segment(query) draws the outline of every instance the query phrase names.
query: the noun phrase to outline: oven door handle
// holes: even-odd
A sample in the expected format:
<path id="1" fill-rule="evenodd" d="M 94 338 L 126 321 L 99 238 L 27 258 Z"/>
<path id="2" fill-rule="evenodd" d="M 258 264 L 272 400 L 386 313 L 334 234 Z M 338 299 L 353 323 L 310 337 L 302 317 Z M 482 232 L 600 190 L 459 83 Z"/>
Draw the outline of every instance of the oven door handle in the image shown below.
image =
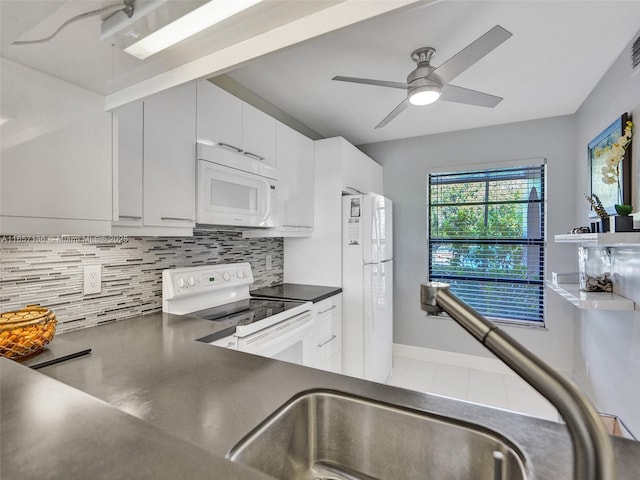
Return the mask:
<path id="1" fill-rule="evenodd" d="M 283 341 L 294 334 L 304 330 L 311 326 L 312 318 L 312 312 L 308 311 L 286 320 L 285 320 L 263 330 L 257 332 L 247 337 L 238 340 L 245 347 L 251 347 L 249 351 L 253 348 L 267 344 L 273 341 Z"/>

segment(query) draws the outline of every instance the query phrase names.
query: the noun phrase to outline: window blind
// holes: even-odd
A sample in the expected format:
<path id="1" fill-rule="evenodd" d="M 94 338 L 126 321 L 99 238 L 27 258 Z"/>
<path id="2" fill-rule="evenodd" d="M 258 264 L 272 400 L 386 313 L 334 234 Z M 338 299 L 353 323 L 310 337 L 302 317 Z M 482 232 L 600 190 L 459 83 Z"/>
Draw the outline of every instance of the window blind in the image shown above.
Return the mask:
<path id="1" fill-rule="evenodd" d="M 495 319 L 520 323 L 540 325 L 544 323 L 544 239 L 545 197 L 544 164 L 528 166 L 429 174 L 428 215 L 428 235 L 429 277 L 431 281 L 442 281 L 450 284 L 452 292 L 485 316 Z"/>

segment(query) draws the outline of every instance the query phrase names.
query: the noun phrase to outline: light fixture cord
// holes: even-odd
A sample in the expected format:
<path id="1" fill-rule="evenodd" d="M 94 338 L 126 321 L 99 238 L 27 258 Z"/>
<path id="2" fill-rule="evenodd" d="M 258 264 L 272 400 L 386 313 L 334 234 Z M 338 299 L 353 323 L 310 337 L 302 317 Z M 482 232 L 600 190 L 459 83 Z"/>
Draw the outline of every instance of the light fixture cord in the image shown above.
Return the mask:
<path id="1" fill-rule="evenodd" d="M 62 30 L 67 26 L 77 21 L 97 15 L 107 12 L 113 14 L 123 11 L 130 17 L 132 16 L 134 9 L 133 1 L 125 1 L 125 3 L 113 5 L 80 14 L 71 18 L 63 23 L 60 27 L 47 37 L 39 39 L 33 40 L 16 41 L 12 42 L 12 45 L 24 45 L 42 43 L 49 41 L 53 38 Z"/>

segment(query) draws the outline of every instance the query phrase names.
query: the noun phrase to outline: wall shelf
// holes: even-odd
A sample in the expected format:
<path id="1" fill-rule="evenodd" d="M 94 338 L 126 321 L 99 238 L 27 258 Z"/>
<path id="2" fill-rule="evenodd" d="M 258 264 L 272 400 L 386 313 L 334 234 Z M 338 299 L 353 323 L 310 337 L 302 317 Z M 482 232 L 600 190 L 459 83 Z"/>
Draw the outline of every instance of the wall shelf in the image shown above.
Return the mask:
<path id="1" fill-rule="evenodd" d="M 555 235 L 554 239 L 556 243 L 567 243 L 580 244 L 584 246 L 624 246 L 633 245 L 640 246 L 640 232 L 619 232 L 615 233 L 595 233 L 573 234 L 563 234 Z"/>
<path id="2" fill-rule="evenodd" d="M 603 292 L 584 292 L 579 290 L 579 285 L 575 284 L 560 284 L 556 285 L 550 281 L 546 281 L 547 287 L 577 307 L 581 309 L 610 310 L 623 311 L 631 311 L 635 310 L 635 305 L 633 301 L 613 293 Z"/>

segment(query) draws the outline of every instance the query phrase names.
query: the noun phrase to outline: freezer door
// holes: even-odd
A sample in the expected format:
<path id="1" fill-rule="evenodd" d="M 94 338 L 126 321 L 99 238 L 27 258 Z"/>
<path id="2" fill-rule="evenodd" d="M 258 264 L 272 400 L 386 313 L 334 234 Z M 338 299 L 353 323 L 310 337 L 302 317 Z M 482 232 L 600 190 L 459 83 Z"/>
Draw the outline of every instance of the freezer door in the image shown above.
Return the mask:
<path id="1" fill-rule="evenodd" d="M 385 382 L 391 374 L 392 368 L 393 320 L 393 300 L 392 295 L 393 261 L 388 261 L 377 264 L 364 265 L 364 327 L 363 331 L 364 343 L 364 378 L 376 382 Z"/>
<path id="2" fill-rule="evenodd" d="M 363 234 L 364 246 L 363 244 L 364 263 L 377 263 L 392 259 L 392 201 L 378 194 L 371 193 L 364 197 L 363 217 L 366 219 L 363 226 Z"/>

